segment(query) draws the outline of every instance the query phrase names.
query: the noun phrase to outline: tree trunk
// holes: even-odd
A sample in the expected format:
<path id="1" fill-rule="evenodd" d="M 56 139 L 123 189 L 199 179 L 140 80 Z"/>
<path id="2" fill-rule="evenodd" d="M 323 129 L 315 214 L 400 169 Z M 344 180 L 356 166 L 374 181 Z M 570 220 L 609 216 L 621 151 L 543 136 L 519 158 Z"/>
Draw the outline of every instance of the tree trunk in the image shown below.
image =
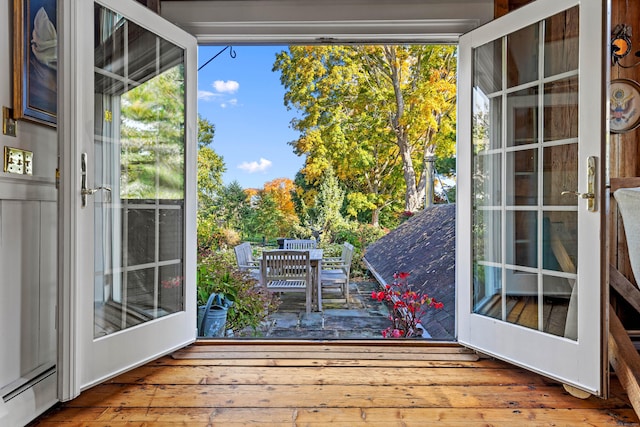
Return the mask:
<path id="1" fill-rule="evenodd" d="M 425 179 L 426 183 L 425 194 L 425 201 L 424 205 L 425 209 L 426 209 L 434 205 L 434 165 L 435 159 L 432 155 L 426 159 L 425 170 Z"/>
<path id="2" fill-rule="evenodd" d="M 379 220 L 380 208 L 377 208 L 372 211 L 372 215 L 371 224 L 376 227 L 380 226 L 379 225 Z"/>
<path id="3" fill-rule="evenodd" d="M 405 111 L 404 97 L 401 90 L 400 73 L 395 48 L 385 46 L 385 53 L 388 63 L 390 72 L 389 76 L 391 80 L 394 91 L 396 107 L 396 113 L 391 119 L 391 124 L 396 134 L 397 142 L 402 160 L 403 174 L 406 187 L 405 198 L 405 211 L 414 212 L 418 210 L 420 205 L 420 201 L 416 184 L 416 176 L 412 161 L 406 126 L 400 123 Z"/>
<path id="4" fill-rule="evenodd" d="M 416 185 L 416 176 L 408 145 L 407 141 L 402 141 L 402 139 L 406 139 L 406 137 L 401 138 L 399 134 L 398 140 L 403 164 L 403 174 L 406 187 L 405 198 L 405 211 L 416 212 L 420 206 L 420 199 Z"/>

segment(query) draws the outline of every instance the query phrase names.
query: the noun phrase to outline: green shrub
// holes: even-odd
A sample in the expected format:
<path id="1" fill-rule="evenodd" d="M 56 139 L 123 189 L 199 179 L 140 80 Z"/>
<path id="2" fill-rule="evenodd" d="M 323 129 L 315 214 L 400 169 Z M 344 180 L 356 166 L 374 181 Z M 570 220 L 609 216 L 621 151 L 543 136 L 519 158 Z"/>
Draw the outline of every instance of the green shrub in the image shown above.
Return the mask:
<path id="1" fill-rule="evenodd" d="M 258 329 L 269 313 L 277 308 L 279 301 L 268 292 L 257 285 L 257 281 L 247 273 L 237 269 L 233 255 L 233 251 L 218 251 L 200 259 L 197 274 L 197 286 L 198 306 L 205 305 L 210 293 L 222 293 L 234 304 L 228 309 L 225 329 L 232 329 L 236 336 L 244 334 L 246 329 L 251 328 L 254 335 L 258 334 Z"/>
<path id="2" fill-rule="evenodd" d="M 367 274 L 367 269 L 362 259 L 366 248 L 370 244 L 376 241 L 386 234 L 387 230 L 368 224 L 363 224 L 356 222 L 350 222 L 343 225 L 336 233 L 336 242 L 348 242 L 354 245 L 354 253 L 351 268 L 351 273 L 352 277 L 365 277 Z"/>
<path id="3" fill-rule="evenodd" d="M 218 224 L 218 222 L 214 216 L 198 216 L 197 227 L 197 237 L 198 255 L 205 256 L 211 252 L 223 249 L 227 249 L 239 244 L 241 240 L 239 233 L 235 230 L 228 228 L 221 228 Z"/>

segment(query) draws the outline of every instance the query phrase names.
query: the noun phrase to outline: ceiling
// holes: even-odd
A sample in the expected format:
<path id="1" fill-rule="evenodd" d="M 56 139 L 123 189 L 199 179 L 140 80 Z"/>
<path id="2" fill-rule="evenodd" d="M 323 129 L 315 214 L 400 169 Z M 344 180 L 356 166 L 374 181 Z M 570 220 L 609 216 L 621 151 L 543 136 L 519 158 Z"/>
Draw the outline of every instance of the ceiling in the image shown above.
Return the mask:
<path id="1" fill-rule="evenodd" d="M 488 22 L 493 18 L 493 0 L 261 0 L 202 0 L 196 1 L 166 0 L 161 2 L 161 15 L 196 36 L 200 44 L 344 43 L 371 42 L 456 42 L 459 35 Z"/>

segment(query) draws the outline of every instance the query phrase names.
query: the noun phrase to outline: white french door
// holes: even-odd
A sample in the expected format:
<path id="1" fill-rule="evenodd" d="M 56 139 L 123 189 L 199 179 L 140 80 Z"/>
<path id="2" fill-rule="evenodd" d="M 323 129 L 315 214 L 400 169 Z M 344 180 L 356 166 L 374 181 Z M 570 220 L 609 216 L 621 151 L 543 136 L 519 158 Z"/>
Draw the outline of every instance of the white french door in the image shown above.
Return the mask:
<path id="1" fill-rule="evenodd" d="M 460 38 L 458 133 L 457 308 L 459 341 L 468 346 L 543 374 L 596 395 L 606 394 L 604 378 L 606 356 L 603 352 L 603 334 L 607 332 L 603 304 L 607 304 L 603 264 L 604 218 L 603 182 L 606 126 L 606 101 L 603 96 L 607 75 L 604 43 L 606 2 L 598 0 L 537 0 Z"/>
<path id="2" fill-rule="evenodd" d="M 195 261 L 196 85 L 197 43 L 193 37 L 131 0 L 65 1 L 60 1 L 61 31 L 59 134 L 61 181 L 60 191 L 61 245 L 59 341 L 59 396 L 62 401 L 76 397 L 82 390 L 119 373 L 194 341 L 196 337 Z"/>

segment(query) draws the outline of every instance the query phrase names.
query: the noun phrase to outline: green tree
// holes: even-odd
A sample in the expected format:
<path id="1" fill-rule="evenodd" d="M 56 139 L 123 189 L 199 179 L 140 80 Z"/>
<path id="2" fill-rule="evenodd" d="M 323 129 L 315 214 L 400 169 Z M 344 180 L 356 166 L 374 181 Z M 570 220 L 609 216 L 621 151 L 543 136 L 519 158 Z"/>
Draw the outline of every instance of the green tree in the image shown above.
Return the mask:
<path id="1" fill-rule="evenodd" d="M 321 231 L 326 236 L 331 236 L 344 223 L 344 219 L 341 213 L 345 197 L 344 192 L 340 187 L 340 185 L 331 167 L 325 173 L 316 198 L 315 206 L 312 211 L 315 219 L 315 228 Z"/>
<path id="2" fill-rule="evenodd" d="M 281 235 L 281 229 L 286 222 L 281 211 L 277 209 L 277 204 L 273 196 L 267 193 L 261 192 L 258 198 L 257 205 L 249 217 L 248 222 L 248 228 L 250 233 L 255 236 L 262 236 L 268 240 Z"/>
<path id="3" fill-rule="evenodd" d="M 250 213 L 250 208 L 248 195 L 236 180 L 225 186 L 218 191 L 215 203 L 215 210 L 218 217 L 222 220 L 227 228 L 231 228 L 242 231 L 244 220 Z"/>
<path id="4" fill-rule="evenodd" d="M 223 188 L 222 175 L 226 170 L 223 158 L 215 152 L 211 146 L 215 132 L 215 128 L 213 124 L 206 119 L 198 116 L 198 167 L 197 174 L 198 196 L 198 211 L 201 216 L 207 216 L 213 212 L 215 205 L 215 200 L 217 192 Z"/>
<path id="5" fill-rule="evenodd" d="M 427 183 L 422 176 L 426 159 L 434 155 L 452 156 L 456 141 L 451 136 L 455 118 L 455 46 L 399 45 L 380 46 L 293 46 L 277 55 L 273 70 L 281 72 L 281 82 L 285 88 L 285 106 L 300 111 L 300 117 L 292 121 L 292 127 L 300 132 L 300 137 L 292 143 L 295 153 L 306 156 L 303 172 L 309 183 L 316 183 L 325 169 L 331 165 L 337 176 L 347 189 L 350 215 L 356 216 L 364 209 L 371 210 L 371 222 L 377 225 L 381 209 L 394 204 L 404 194 L 405 210 L 417 211 L 424 197 Z"/>

